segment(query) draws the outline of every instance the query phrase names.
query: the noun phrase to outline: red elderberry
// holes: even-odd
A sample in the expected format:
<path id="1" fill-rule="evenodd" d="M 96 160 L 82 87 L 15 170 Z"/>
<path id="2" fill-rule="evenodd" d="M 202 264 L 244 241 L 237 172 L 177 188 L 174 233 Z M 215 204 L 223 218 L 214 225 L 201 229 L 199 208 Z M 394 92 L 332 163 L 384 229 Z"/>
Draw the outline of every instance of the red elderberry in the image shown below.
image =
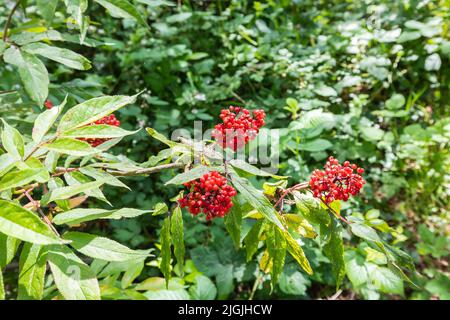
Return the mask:
<path id="1" fill-rule="evenodd" d="M 254 110 L 251 112 L 245 108 L 230 106 L 229 109 L 223 109 L 220 114 L 220 118 L 222 119 L 223 123 L 216 125 L 214 131 L 212 132 L 212 136 L 223 148 L 228 147 L 234 151 L 246 145 L 249 141 L 254 139 L 258 133 L 260 128 L 265 124 L 264 119 L 266 115 L 264 111 L 260 109 Z"/>
<path id="2" fill-rule="evenodd" d="M 44 104 L 44 106 L 48 109 L 50 109 L 54 106 L 52 102 L 48 99 L 47 99 Z"/>
<path id="3" fill-rule="evenodd" d="M 330 156 L 323 170 L 314 170 L 310 178 L 309 184 L 314 196 L 315 197 L 320 198 L 327 204 L 332 202 L 335 200 L 342 200 L 347 201 L 350 195 L 354 196 L 358 194 L 365 183 L 365 179 L 360 175 L 364 173 L 364 169 L 358 167 L 354 164 L 352 164 L 346 160 L 342 166 L 337 159 Z"/>
<path id="4" fill-rule="evenodd" d="M 231 186 L 227 184 L 227 179 L 219 173 L 215 171 L 204 174 L 202 178 L 183 184 L 191 191 L 178 201 L 182 208 L 187 207 L 190 213 L 197 215 L 201 213 L 205 214 L 208 221 L 215 217 L 224 217 L 233 205 L 232 199 L 236 194 L 236 190 Z"/>
<path id="5" fill-rule="evenodd" d="M 120 121 L 116 118 L 114 114 L 110 114 L 109 116 L 106 116 L 101 119 L 94 122 L 88 125 L 97 125 L 104 124 L 112 126 L 120 126 Z M 89 143 L 92 147 L 95 147 L 110 139 L 100 138 L 79 138 L 79 140 L 85 141 Z"/>

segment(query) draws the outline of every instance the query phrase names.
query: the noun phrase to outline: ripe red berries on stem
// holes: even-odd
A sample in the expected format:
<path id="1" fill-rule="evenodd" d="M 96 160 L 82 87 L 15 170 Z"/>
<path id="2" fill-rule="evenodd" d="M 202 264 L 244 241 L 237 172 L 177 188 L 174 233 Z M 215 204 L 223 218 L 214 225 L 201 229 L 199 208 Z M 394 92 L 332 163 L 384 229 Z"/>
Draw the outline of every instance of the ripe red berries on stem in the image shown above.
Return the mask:
<path id="1" fill-rule="evenodd" d="M 265 123 L 264 119 L 266 115 L 264 111 L 260 109 L 251 112 L 244 108 L 230 106 L 229 109 L 224 109 L 221 111 L 220 118 L 222 119 L 223 123 L 216 125 L 212 135 L 215 140 L 223 147 L 227 147 L 235 151 L 240 148 L 241 148 L 251 140 L 255 138 L 259 131 L 259 130 Z"/>
<path id="2" fill-rule="evenodd" d="M 48 99 L 47 99 L 44 104 L 44 105 L 47 109 L 51 109 L 53 107 L 53 103 Z"/>
<path id="3" fill-rule="evenodd" d="M 327 204 L 332 202 L 335 200 L 342 200 L 347 201 L 350 195 L 354 195 L 358 194 L 365 183 L 365 179 L 360 175 L 364 173 L 364 169 L 358 167 L 354 164 L 352 164 L 346 160 L 342 166 L 337 159 L 330 156 L 323 170 L 314 170 L 311 176 L 309 183 L 311 189 L 315 197 L 320 198 Z"/>
<path id="4" fill-rule="evenodd" d="M 202 178 L 183 184 L 191 191 L 178 201 L 181 207 L 187 207 L 190 213 L 194 215 L 201 213 L 205 214 L 208 221 L 215 217 L 222 217 L 226 215 L 232 206 L 233 204 L 231 199 L 236 195 L 236 190 L 231 186 L 227 184 L 227 179 L 218 172 L 215 171 L 204 174 Z"/>

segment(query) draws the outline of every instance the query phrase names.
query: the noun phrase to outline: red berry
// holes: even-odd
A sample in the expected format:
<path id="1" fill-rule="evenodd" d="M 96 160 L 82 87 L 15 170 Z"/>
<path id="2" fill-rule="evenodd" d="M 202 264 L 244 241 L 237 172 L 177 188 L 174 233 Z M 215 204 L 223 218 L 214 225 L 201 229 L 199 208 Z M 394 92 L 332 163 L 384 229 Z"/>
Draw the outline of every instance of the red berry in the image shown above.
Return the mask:
<path id="1" fill-rule="evenodd" d="M 264 111 L 259 109 L 252 112 L 246 109 L 238 107 L 230 106 L 229 109 L 223 109 L 220 114 L 220 118 L 222 119 L 223 123 L 215 126 L 215 129 L 212 134 L 213 138 L 223 147 L 227 147 L 235 151 L 240 148 L 241 148 L 251 140 L 255 138 L 258 133 L 260 128 L 265 124 L 264 119 L 266 115 Z"/>
<path id="2" fill-rule="evenodd" d="M 106 116 L 88 125 L 95 125 L 104 124 L 112 126 L 120 126 L 120 121 L 116 119 L 115 115 L 113 114 L 108 115 L 110 116 Z M 96 147 L 110 139 L 98 138 L 80 138 L 79 140 L 85 141 L 89 143 L 92 147 Z"/>
<path id="3" fill-rule="evenodd" d="M 324 167 L 323 171 L 317 169 L 312 172 L 309 183 L 311 189 L 313 193 L 314 197 L 321 198 L 324 202 L 329 203 L 333 202 L 335 200 L 342 200 L 347 201 L 350 193 L 352 196 L 357 195 L 362 187 L 364 186 L 365 182 L 361 175 L 364 171 L 364 168 L 359 168 L 354 164 L 350 164 L 350 161 L 345 161 L 343 165 L 340 165 L 337 159 L 330 157 Z"/>
<path id="4" fill-rule="evenodd" d="M 178 201 L 181 207 L 188 207 L 189 212 L 195 215 L 199 214 L 201 212 L 206 215 L 206 219 L 210 220 L 215 217 L 222 217 L 226 215 L 232 206 L 232 197 L 236 195 L 235 189 L 231 186 L 227 184 L 227 179 L 214 170 L 204 175 L 199 179 L 186 183 L 185 186 L 191 191 Z"/>
<path id="5" fill-rule="evenodd" d="M 44 105 L 47 109 L 51 109 L 53 107 L 53 103 L 48 99 L 47 99 L 44 104 Z"/>

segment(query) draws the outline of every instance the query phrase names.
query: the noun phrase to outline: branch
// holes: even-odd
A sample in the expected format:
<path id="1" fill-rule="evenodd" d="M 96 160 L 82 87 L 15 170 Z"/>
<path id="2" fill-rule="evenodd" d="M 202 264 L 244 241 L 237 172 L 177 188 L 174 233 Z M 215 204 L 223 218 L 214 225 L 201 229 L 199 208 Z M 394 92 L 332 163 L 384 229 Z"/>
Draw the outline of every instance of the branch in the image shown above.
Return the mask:
<path id="1" fill-rule="evenodd" d="M 186 165 L 182 163 L 169 163 L 171 164 L 167 164 L 138 170 L 125 172 L 112 170 L 107 170 L 107 172 L 116 176 L 132 176 L 143 175 L 147 175 L 158 172 L 168 169 L 175 169 L 182 168 Z"/>
<path id="2" fill-rule="evenodd" d="M 10 23 L 11 23 L 12 17 L 14 13 L 18 7 L 21 1 L 22 0 L 17 0 L 17 1 L 9 14 L 3 30 L 3 41 L 6 42 L 7 36 L 8 31 Z"/>

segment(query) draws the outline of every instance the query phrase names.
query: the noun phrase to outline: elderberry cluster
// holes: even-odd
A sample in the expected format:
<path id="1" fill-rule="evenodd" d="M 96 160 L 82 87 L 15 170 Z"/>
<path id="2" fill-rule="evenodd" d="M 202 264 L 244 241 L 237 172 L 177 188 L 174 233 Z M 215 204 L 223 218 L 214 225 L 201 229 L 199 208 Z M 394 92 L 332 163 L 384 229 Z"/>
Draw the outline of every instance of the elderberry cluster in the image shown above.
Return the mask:
<path id="1" fill-rule="evenodd" d="M 365 170 L 346 160 L 342 166 L 335 157 L 329 157 L 329 158 L 323 170 L 314 170 L 311 176 L 309 183 L 311 189 L 315 197 L 320 198 L 326 203 L 330 203 L 336 200 L 342 200 L 347 201 L 350 195 L 354 196 L 360 192 L 360 189 L 364 186 L 365 181 L 361 175 Z"/>
<path id="2" fill-rule="evenodd" d="M 204 174 L 202 178 L 183 184 L 191 191 L 178 201 L 182 208 L 187 207 L 190 213 L 196 215 L 201 212 L 206 215 L 206 219 L 210 220 L 215 217 L 222 217 L 226 215 L 232 206 L 233 204 L 231 199 L 236 195 L 236 190 L 231 186 L 227 184 L 227 179 L 219 173 L 215 171 Z"/>
<path id="3" fill-rule="evenodd" d="M 114 114 L 110 114 L 109 116 L 106 116 L 101 119 L 94 122 L 88 125 L 97 125 L 104 124 L 112 126 L 120 126 L 120 121 L 116 118 Z M 100 138 L 81 138 L 79 139 L 87 142 L 93 147 L 95 147 L 110 139 Z"/>
<path id="4" fill-rule="evenodd" d="M 230 106 L 229 109 L 223 109 L 220 114 L 220 118 L 222 119 L 223 123 L 215 125 L 215 129 L 212 133 L 212 137 L 223 147 L 227 147 L 235 151 L 240 148 L 241 148 L 251 140 L 255 138 L 259 131 L 259 130 L 265 123 L 264 119 L 266 115 L 264 111 L 260 109 L 251 112 L 244 108 Z"/>

